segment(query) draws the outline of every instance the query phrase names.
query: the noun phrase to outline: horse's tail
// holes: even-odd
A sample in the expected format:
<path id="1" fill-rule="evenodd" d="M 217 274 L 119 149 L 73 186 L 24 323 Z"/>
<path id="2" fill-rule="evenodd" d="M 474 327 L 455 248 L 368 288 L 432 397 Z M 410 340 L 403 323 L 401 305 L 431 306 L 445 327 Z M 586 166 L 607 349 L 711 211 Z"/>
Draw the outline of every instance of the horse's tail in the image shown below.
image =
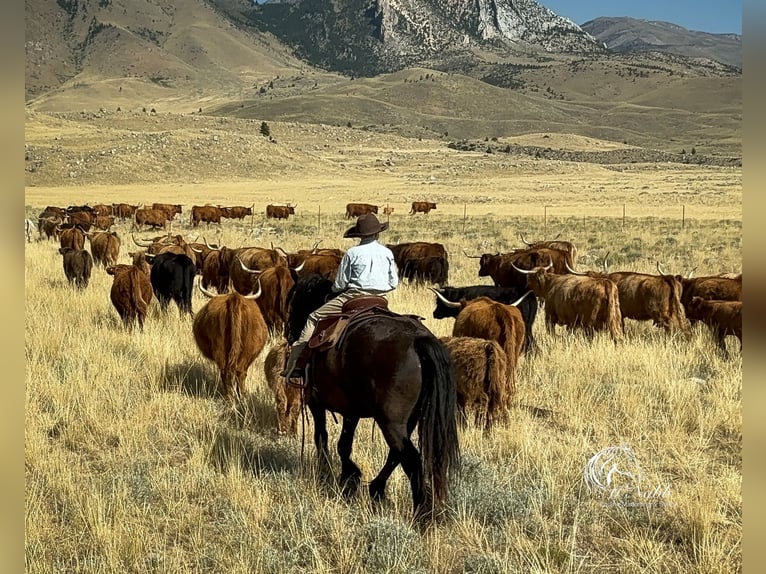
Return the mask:
<path id="1" fill-rule="evenodd" d="M 445 346 L 432 335 L 415 340 L 415 348 L 421 362 L 422 374 L 420 419 L 418 423 L 419 443 L 425 482 L 431 481 L 434 501 L 439 503 L 446 500 L 450 478 L 459 465 L 459 449 L 456 419 L 456 406 L 457 398 L 455 369 L 450 355 Z"/>

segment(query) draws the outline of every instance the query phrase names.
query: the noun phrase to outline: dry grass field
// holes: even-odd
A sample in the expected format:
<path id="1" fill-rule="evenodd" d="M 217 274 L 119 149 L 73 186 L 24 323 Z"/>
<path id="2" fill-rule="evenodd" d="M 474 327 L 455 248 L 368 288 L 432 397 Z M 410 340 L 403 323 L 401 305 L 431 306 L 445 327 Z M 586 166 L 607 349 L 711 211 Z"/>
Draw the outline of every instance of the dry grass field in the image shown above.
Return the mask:
<path id="1" fill-rule="evenodd" d="M 710 334 L 700 325 L 688 336 L 668 335 L 646 323 L 627 321 L 625 342 L 615 346 L 608 337 L 545 331 L 542 310 L 533 328 L 541 350 L 520 361 L 516 394 L 506 422 L 487 434 L 471 425 L 460 431 L 462 463 L 445 516 L 426 531 L 412 525 L 409 483 L 400 469 L 390 477 L 387 503 L 375 508 L 364 490 L 352 500 L 343 499 L 335 482 L 316 476 L 310 415 L 300 424 L 298 437 L 277 436 L 274 403 L 263 374 L 264 351 L 249 372 L 246 398 L 232 405 L 218 395 L 218 371 L 196 350 L 189 318 L 181 318 L 173 305 L 164 317 L 154 303 L 144 332 L 125 332 L 108 298 L 112 278 L 96 268 L 85 292 L 68 288 L 55 242 L 42 240 L 26 244 L 25 559 L 29 573 L 80 572 L 435 572 L 680 572 L 727 573 L 741 569 L 742 361 L 736 340 L 729 340 L 729 358 L 717 354 Z M 338 126 L 269 122 L 276 145 L 257 133 L 260 122 L 179 114 L 111 114 L 87 119 L 28 112 L 26 143 L 41 164 L 27 174 L 26 217 L 34 217 L 46 206 L 118 201 L 183 203 L 184 212 L 172 229 L 235 247 L 274 244 L 290 251 L 322 239 L 322 246 L 347 248 L 355 243 L 341 238 L 347 201 L 367 201 L 395 207 L 384 242 L 423 240 L 444 243 L 450 256 L 450 285 L 480 284 L 477 261 L 464 256 L 519 247 L 519 232 L 531 239 L 562 237 L 578 245 L 580 269 L 595 268 L 608 251 L 611 268 L 655 272 L 655 260 L 669 273 L 741 272 L 742 169 L 668 164 L 596 165 L 453 151 L 436 139 L 412 139 Z M 611 500 L 589 490 L 583 474 L 589 459 L 608 447 L 630 447 L 636 461 L 627 463 L 637 480 L 621 483 L 621 496 Z M 393 310 L 420 315 L 436 336 L 451 335 L 453 319 L 433 320 L 434 295 L 428 290 L 404 284 L 390 296 Z M 379 471 L 387 450 L 379 431 L 363 420 L 352 454 L 367 482 Z M 191 230 L 188 215 L 192 204 L 256 205 L 254 217 Z M 550 133 L 544 145 L 566 149 L 605 149 L 626 144 Z M 298 204 L 296 216 L 287 221 L 266 221 L 264 205 L 285 200 Z M 427 216 L 407 216 L 410 201 L 437 201 L 438 209 Z M 133 249 L 128 224 L 119 224 L 122 263 Z M 339 425 L 328 419 L 336 473 Z M 544 133 L 506 139 L 541 146 Z M 195 312 L 207 302 L 195 291 Z"/>

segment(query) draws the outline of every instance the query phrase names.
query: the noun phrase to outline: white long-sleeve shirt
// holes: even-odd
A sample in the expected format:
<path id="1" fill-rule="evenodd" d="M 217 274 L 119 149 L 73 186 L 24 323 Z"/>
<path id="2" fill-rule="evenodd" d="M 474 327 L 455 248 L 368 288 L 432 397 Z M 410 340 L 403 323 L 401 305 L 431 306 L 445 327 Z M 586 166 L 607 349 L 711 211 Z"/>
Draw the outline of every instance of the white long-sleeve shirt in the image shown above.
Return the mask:
<path id="1" fill-rule="evenodd" d="M 383 293 L 388 292 L 396 288 L 399 282 L 397 269 L 393 254 L 390 249 L 381 244 L 376 240 L 349 248 L 343 257 L 340 263 L 332 289 L 335 293 L 349 289 L 358 289 L 375 293 Z"/>

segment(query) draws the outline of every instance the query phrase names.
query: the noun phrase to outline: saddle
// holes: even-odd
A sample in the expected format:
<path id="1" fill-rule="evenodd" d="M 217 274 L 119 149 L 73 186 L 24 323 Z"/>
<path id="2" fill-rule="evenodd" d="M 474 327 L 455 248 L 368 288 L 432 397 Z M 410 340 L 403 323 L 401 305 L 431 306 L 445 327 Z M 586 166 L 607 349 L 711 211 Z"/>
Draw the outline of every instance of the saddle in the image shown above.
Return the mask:
<path id="1" fill-rule="evenodd" d="M 388 301 L 383 297 L 371 295 L 356 297 L 344 303 L 340 314 L 332 315 L 320 319 L 317 323 L 314 333 L 308 343 L 308 347 L 314 351 L 321 351 L 340 346 L 346 331 L 350 326 L 373 316 L 377 315 L 400 316 L 400 315 L 388 309 Z"/>

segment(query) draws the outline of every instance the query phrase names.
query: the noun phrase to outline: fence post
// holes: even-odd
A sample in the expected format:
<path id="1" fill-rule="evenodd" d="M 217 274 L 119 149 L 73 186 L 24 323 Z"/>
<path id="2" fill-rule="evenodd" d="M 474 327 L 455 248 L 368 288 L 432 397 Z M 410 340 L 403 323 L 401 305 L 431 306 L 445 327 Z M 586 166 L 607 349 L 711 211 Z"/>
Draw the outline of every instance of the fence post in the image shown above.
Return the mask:
<path id="1" fill-rule="evenodd" d="M 682 229 L 684 229 L 685 225 L 685 205 L 682 205 Z"/>
<path id="2" fill-rule="evenodd" d="M 465 235 L 466 225 L 466 214 L 467 204 L 464 204 L 463 224 L 462 229 L 463 235 Z"/>
<path id="3" fill-rule="evenodd" d="M 622 217 L 622 229 L 624 232 L 625 225 L 626 209 L 626 205 L 624 202 L 623 206 Z"/>
<path id="4" fill-rule="evenodd" d="M 319 205 L 318 208 L 318 223 L 317 221 L 318 228 L 318 232 L 321 232 L 321 205 Z"/>
<path id="5" fill-rule="evenodd" d="M 547 239 L 547 205 L 544 205 L 544 232 L 543 237 Z"/>

